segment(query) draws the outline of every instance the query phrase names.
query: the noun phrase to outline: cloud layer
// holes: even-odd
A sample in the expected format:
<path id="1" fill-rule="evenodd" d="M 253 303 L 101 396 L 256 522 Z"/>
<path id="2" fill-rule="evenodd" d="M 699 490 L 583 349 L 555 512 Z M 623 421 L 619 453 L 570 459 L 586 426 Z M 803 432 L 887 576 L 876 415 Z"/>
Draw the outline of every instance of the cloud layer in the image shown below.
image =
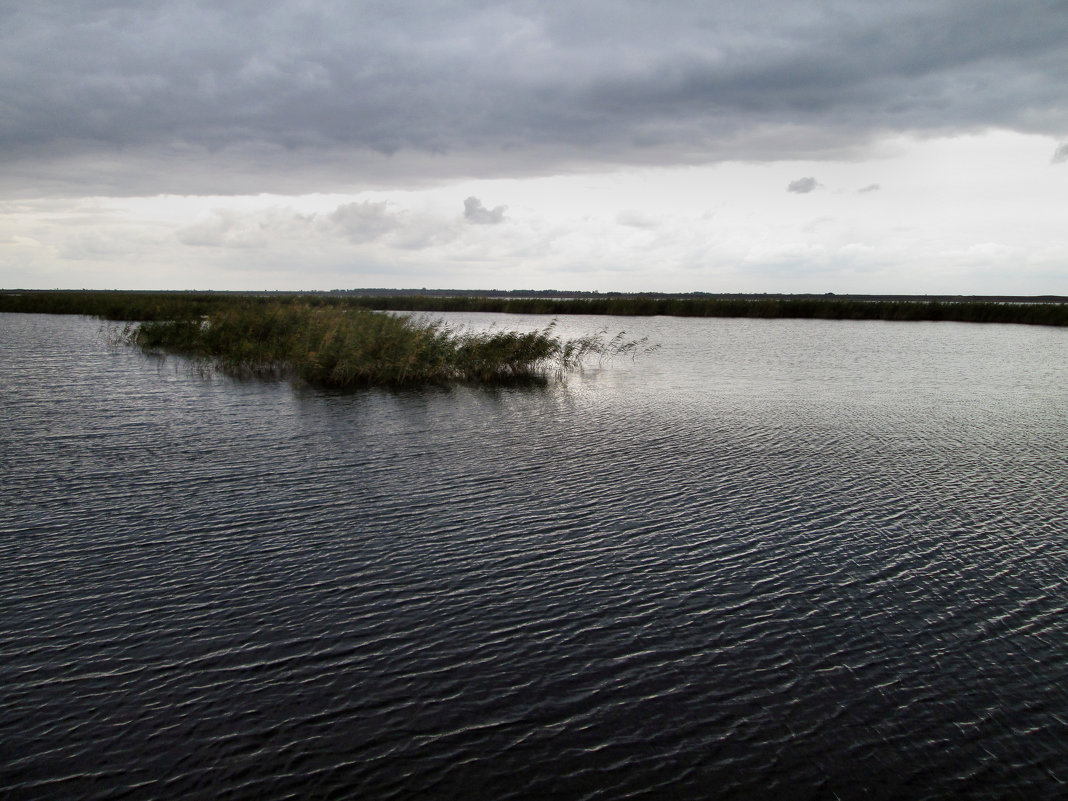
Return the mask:
<path id="1" fill-rule="evenodd" d="M 250 3 L 37 0 L 0 6 L 0 192 L 110 194 L 295 192 L 411 185 L 438 178 L 539 175 L 617 165 L 704 163 L 727 159 L 763 160 L 838 157 L 861 151 L 873 138 L 893 132 L 941 134 L 996 127 L 1063 137 L 1068 127 L 1063 78 L 1068 72 L 1068 4 L 1062 0 L 905 0 L 895 3 L 849 0 L 802 4 L 786 0 L 657 4 L 603 0 L 572 4 L 512 0 L 488 5 L 480 2 Z"/>

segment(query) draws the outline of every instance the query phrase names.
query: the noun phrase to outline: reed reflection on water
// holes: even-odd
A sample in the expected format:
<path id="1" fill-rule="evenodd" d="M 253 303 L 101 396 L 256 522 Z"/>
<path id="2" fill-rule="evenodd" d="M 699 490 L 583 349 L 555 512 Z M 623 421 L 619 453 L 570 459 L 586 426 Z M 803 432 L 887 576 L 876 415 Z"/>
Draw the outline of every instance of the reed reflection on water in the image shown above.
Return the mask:
<path id="1" fill-rule="evenodd" d="M 545 388 L 334 393 L 269 382 L 197 377 L 174 359 L 161 364 L 127 349 L 108 350 L 91 319 L 0 314 L 0 609 L 0 796 L 13 798 L 372 797 L 612 798 L 797 795 L 803 797 L 1062 797 L 1068 776 L 1067 492 L 1068 333 L 1060 329 L 932 323 L 569 318 L 560 320 L 561 335 L 619 328 L 662 345 L 656 354 L 597 366 Z M 454 322 L 543 327 L 544 318 L 440 315 Z"/>

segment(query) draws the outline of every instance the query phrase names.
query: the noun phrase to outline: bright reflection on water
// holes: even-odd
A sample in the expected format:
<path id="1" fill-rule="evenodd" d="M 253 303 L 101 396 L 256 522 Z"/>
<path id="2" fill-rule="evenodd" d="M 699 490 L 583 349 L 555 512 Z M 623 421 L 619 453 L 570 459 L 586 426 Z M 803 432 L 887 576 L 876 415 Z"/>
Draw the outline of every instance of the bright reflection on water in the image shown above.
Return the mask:
<path id="1" fill-rule="evenodd" d="M 604 325 L 661 344 L 655 353 L 599 367 L 543 389 L 333 393 L 194 375 L 177 360 L 159 363 L 128 350 L 107 350 L 94 320 L 0 314 L 0 797 L 9 798 L 561 798 L 706 797 L 1059 798 L 1068 790 L 1068 545 L 1068 331 L 1017 326 L 784 321 L 591 318 L 561 319 L 562 333 L 588 333 Z M 442 315 L 476 325 L 542 326 L 542 318 Z"/>

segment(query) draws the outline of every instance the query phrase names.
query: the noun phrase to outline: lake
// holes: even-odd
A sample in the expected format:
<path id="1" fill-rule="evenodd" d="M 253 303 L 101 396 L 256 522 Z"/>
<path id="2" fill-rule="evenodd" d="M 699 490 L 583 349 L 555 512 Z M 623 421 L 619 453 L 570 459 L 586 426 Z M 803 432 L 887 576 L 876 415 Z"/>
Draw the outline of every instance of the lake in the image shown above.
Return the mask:
<path id="1" fill-rule="evenodd" d="M 978 324 L 587 317 L 561 319 L 564 335 L 623 330 L 661 346 L 654 352 L 599 365 L 544 387 L 343 393 L 199 374 L 183 362 L 107 346 L 99 321 L 76 317 L 0 314 L 0 798 L 350 798 L 623 799 L 644 798 L 1063 798 L 1068 778 L 1068 329 Z M 541 327 L 542 318 L 440 314 L 471 326 Z"/>

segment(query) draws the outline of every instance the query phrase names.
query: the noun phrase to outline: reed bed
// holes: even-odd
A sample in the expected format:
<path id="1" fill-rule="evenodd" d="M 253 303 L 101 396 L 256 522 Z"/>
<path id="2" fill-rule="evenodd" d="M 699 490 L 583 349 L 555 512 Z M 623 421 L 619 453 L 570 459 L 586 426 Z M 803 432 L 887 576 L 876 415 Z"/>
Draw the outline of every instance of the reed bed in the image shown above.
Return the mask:
<path id="1" fill-rule="evenodd" d="M 338 388 L 464 383 L 491 384 L 542 382 L 577 368 L 591 357 L 606 358 L 636 351 L 644 341 L 625 341 L 622 334 L 610 339 L 605 332 L 566 341 L 554 333 L 555 322 L 536 332 L 453 330 L 442 323 L 336 305 L 317 305 L 288 301 L 264 302 L 250 300 L 225 303 L 204 317 L 148 322 L 124 327 L 117 338 L 149 352 L 176 353 L 189 357 L 200 367 L 241 375 L 293 377 L 316 386 Z"/>
<path id="2" fill-rule="evenodd" d="M 281 294 L 249 295 L 214 293 L 94 291 L 0 291 L 0 311 L 91 315 L 110 320 L 164 321 L 196 319 L 240 302 L 258 306 L 291 305 L 330 308 L 354 308 L 414 312 L 492 312 L 559 316 L 568 315 L 671 316 L 916 321 L 944 321 L 1068 326 L 1068 305 L 1062 298 L 1017 302 L 979 298 L 923 300 L 888 297 L 864 298 L 845 296 L 771 296 L 765 297 L 612 295 L 584 298 L 525 297 L 492 297 L 469 295 L 417 295 Z"/>
<path id="3" fill-rule="evenodd" d="M 772 297 L 766 298 L 617 296 L 593 298 L 524 298 L 405 296 L 356 297 L 350 302 L 371 309 L 406 311 L 494 312 L 561 316 L 571 314 L 629 316 L 668 316 L 734 318 L 976 322 L 1068 326 L 1068 303 L 1042 302 L 1004 302 L 988 300 L 863 300 L 846 297 Z"/>

